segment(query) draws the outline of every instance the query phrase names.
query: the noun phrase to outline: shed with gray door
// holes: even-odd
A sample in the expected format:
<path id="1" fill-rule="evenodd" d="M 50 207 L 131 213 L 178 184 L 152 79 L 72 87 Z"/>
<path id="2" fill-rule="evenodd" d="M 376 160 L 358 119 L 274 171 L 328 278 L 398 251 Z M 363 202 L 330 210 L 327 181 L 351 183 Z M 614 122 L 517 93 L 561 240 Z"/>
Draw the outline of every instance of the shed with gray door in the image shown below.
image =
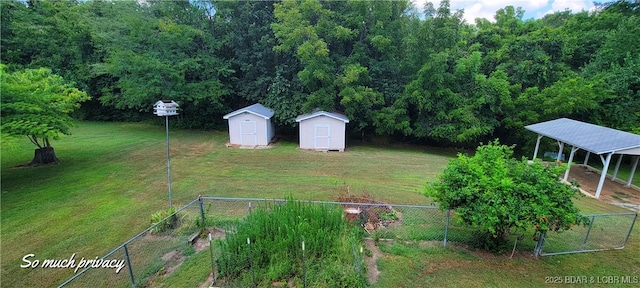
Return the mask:
<path id="1" fill-rule="evenodd" d="M 321 111 L 300 115 L 295 119 L 299 124 L 299 130 L 300 148 L 323 151 L 344 151 L 345 147 L 346 131 L 346 123 L 349 123 L 349 119 L 343 114 Z"/>
<path id="2" fill-rule="evenodd" d="M 228 119 L 230 144 L 233 145 L 238 145 L 246 147 L 265 146 L 270 143 L 274 136 L 274 126 L 271 121 L 271 117 L 274 115 L 274 111 L 258 103 L 240 109 L 224 115 L 223 119 Z"/>

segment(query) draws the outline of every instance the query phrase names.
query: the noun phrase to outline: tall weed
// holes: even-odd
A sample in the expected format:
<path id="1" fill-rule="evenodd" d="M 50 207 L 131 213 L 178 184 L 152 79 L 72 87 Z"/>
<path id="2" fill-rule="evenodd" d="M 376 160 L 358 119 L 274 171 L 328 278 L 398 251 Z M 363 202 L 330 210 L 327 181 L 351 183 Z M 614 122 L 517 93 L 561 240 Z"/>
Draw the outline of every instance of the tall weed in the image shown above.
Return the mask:
<path id="1" fill-rule="evenodd" d="M 222 256 L 217 259 L 220 275 L 228 279 L 245 279 L 240 281 L 253 281 L 260 286 L 271 286 L 272 282 L 308 281 L 320 286 L 360 287 L 365 285 L 366 281 L 360 264 L 361 256 L 352 254 L 353 249 L 359 249 L 362 242 L 362 232 L 344 219 L 342 210 L 337 206 L 316 204 L 289 199 L 285 202 L 275 203 L 254 211 L 236 226 L 236 234 L 228 233 L 225 239 L 220 241 Z M 304 240 L 305 246 L 304 253 L 301 246 Z"/>

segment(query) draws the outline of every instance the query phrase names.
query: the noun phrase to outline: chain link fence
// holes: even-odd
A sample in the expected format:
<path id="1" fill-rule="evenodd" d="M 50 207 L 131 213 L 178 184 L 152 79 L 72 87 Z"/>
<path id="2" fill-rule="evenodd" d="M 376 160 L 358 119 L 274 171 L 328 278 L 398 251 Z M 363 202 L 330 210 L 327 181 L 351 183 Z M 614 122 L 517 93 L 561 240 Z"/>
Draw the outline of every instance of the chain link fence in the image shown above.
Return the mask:
<path id="1" fill-rule="evenodd" d="M 171 266 L 180 256 L 191 248 L 187 240 L 194 233 L 199 230 L 195 216 L 199 216 L 199 200 L 195 199 L 190 203 L 179 209 L 173 214 L 169 215 L 125 242 L 100 258 L 91 259 L 92 263 L 79 261 L 77 265 L 79 268 L 74 275 L 57 287 L 143 287 L 152 286 L 153 280 L 163 273 L 166 268 Z M 160 229 L 165 223 L 173 223 L 166 229 Z"/>
<path id="2" fill-rule="evenodd" d="M 192 287 L 215 279 L 205 279 L 215 267 L 217 258 L 225 256 L 209 245 L 213 240 L 222 238 L 228 233 L 234 233 L 235 225 L 254 210 L 280 204 L 288 200 L 275 200 L 240 198 L 199 197 L 167 217 L 138 234 L 102 257 L 93 260 L 112 261 L 122 261 L 125 265 L 116 273 L 116 269 L 96 269 L 104 266 L 92 264 L 77 270 L 76 274 L 57 287 L 147 287 L 164 282 L 184 260 L 196 261 L 195 265 L 208 268 L 201 271 Z M 453 211 L 442 211 L 434 206 L 397 205 L 392 204 L 309 201 L 313 203 L 342 206 L 346 220 L 360 225 L 365 231 L 366 237 L 377 239 L 391 239 L 395 241 L 408 241 L 424 243 L 430 246 L 448 246 L 453 244 L 458 246 L 481 247 L 482 237 L 478 232 L 462 223 Z M 559 233 L 552 233 L 534 239 L 532 231 L 522 235 L 514 235 L 508 239 L 520 251 L 530 251 L 541 256 L 624 248 L 638 215 L 634 213 L 586 215 L 592 221 L 589 227 L 575 227 L 571 230 Z M 160 229 L 162 223 L 173 223 L 167 230 Z M 354 247 L 354 257 L 362 257 L 361 252 L 357 253 L 358 248 Z M 248 257 L 242 256 L 240 261 L 247 261 Z M 355 264 L 363 261 L 356 259 Z"/>
<path id="3" fill-rule="evenodd" d="M 598 214 L 584 215 L 591 222 L 586 226 L 577 226 L 569 230 L 556 233 L 550 233 L 542 236 L 537 249 L 536 254 L 542 256 L 599 251 L 617 249 L 623 249 L 628 241 L 637 218 L 637 213 L 617 213 L 615 214 Z"/>

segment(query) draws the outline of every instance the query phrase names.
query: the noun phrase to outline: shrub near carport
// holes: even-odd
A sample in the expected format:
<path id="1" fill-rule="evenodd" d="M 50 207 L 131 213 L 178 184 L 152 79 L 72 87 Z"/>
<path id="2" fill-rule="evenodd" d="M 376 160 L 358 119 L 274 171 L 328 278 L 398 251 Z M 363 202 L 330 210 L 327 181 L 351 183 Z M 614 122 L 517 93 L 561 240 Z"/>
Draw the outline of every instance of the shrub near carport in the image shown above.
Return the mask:
<path id="1" fill-rule="evenodd" d="M 502 248 L 508 236 L 534 228 L 536 237 L 547 231 L 557 231 L 570 229 L 574 225 L 585 224 L 589 221 L 580 214 L 572 199 L 580 195 L 575 185 L 566 185 L 559 180 L 566 167 L 556 164 L 544 164 L 538 161 L 530 163 L 525 159 L 518 160 L 512 157 L 514 149 L 505 145 L 501 145 L 497 141 L 478 147 L 474 156 L 470 157 L 460 154 L 450 162 L 437 181 L 428 183 L 425 194 L 437 201 L 441 210 L 454 209 L 463 222 L 477 229 L 486 236 L 486 248 L 493 250 Z"/>
<path id="2" fill-rule="evenodd" d="M 220 275 L 224 281 L 246 287 L 256 284 L 260 287 L 270 287 L 278 283 L 287 283 L 302 287 L 304 283 L 310 287 L 363 287 L 367 284 L 362 263 L 362 230 L 346 221 L 339 206 L 296 201 L 290 199 L 283 203 L 270 205 L 254 211 L 243 221 L 237 224 L 235 233 L 227 233 L 226 238 L 220 241 L 222 256 L 217 259 Z M 303 240 L 305 244 L 305 251 L 301 250 Z"/>

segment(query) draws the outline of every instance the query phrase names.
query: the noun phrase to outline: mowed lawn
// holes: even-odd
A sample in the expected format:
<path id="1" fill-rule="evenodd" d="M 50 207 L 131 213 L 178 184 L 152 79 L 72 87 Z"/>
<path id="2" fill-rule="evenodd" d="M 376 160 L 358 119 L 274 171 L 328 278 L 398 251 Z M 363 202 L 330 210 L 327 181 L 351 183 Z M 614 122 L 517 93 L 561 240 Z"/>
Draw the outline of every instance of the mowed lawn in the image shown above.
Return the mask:
<path id="1" fill-rule="evenodd" d="M 25 255 L 36 254 L 28 260 L 67 259 L 75 253 L 76 262 L 82 257 L 91 258 L 103 255 L 150 225 L 150 214 L 168 209 L 165 131 L 163 126 L 135 123 L 103 123 L 79 122 L 72 131 L 73 135 L 54 141 L 54 148 L 62 163 L 58 165 L 25 168 L 16 166 L 30 161 L 35 147 L 25 138 L 21 146 L 10 150 L 2 150 L 1 239 L 1 283 L 3 287 L 49 287 L 57 285 L 73 274 L 73 269 L 40 269 L 19 268 Z M 453 152 L 399 147 L 384 148 L 371 146 L 352 145 L 346 153 L 324 153 L 297 150 L 297 143 L 283 142 L 270 149 L 254 150 L 227 148 L 225 144 L 228 138 L 226 132 L 170 130 L 173 207 L 180 207 L 199 196 L 282 198 L 289 196 L 305 200 L 335 200 L 339 192 L 347 185 L 353 194 L 368 193 L 381 201 L 422 205 L 431 204 L 421 193 L 425 181 L 432 178 L 444 168 Z"/>
<path id="2" fill-rule="evenodd" d="M 75 253 L 75 258 L 93 258 L 103 255 L 150 225 L 150 214 L 168 209 L 165 127 L 139 123 L 105 123 L 79 122 L 72 135 L 53 143 L 62 164 L 28 168 L 15 166 L 28 162 L 32 158 L 34 146 L 25 139 L 19 148 L 1 151 L 1 287 L 53 287 L 73 275 L 73 269 L 20 268 L 24 255 L 35 254 L 30 260 L 67 259 Z M 334 200 L 346 186 L 352 194 L 368 193 L 380 201 L 400 204 L 433 205 L 422 193 L 424 184 L 442 171 L 456 151 L 391 145 L 385 147 L 350 142 L 346 153 L 325 153 L 298 150 L 295 142 L 281 142 L 271 149 L 249 150 L 225 147 L 228 135 L 223 132 L 170 129 L 173 207 L 180 207 L 199 196 L 282 198 L 289 196 L 304 200 Z M 535 258 L 523 254 L 511 260 L 506 256 L 493 256 L 460 249 L 428 248 L 410 244 L 395 244 L 381 247 L 384 253 L 378 264 L 382 272 L 377 287 L 515 287 L 522 286 L 537 287 L 545 284 L 545 276 L 640 276 L 640 233 L 636 227 L 625 250 Z M 576 202 L 587 213 L 627 211 L 595 200 L 583 198 Z"/>

